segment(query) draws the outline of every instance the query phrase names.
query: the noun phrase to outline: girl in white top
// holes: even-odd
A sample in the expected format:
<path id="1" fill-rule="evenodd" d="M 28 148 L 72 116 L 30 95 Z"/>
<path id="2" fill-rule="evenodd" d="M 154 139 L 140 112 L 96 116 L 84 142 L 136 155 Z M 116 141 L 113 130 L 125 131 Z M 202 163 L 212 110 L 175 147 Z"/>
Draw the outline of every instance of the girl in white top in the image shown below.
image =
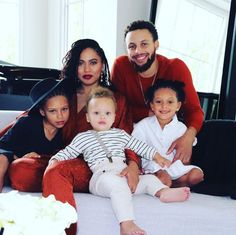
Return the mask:
<path id="1" fill-rule="evenodd" d="M 168 150 L 173 142 L 178 138 L 184 134 L 187 128 L 182 122 L 178 121 L 176 114 L 179 110 L 183 101 L 184 103 L 185 96 L 183 88 L 184 83 L 177 81 L 157 79 L 159 80 L 148 90 L 147 97 L 154 115 L 149 117 L 145 118 L 135 125 L 132 135 L 137 138 L 158 149 L 160 155 L 173 162 L 169 168 L 164 167 L 153 161 L 146 161 L 146 159 L 142 159 L 142 167 L 145 173 L 154 173 L 162 182 L 170 187 L 173 181 L 173 186 L 190 186 L 198 183 L 203 180 L 203 172 L 199 167 L 192 165 L 185 165 L 179 160 L 175 160 L 175 151 L 169 153 Z M 194 146 L 197 141 L 195 137 Z"/>
<path id="2" fill-rule="evenodd" d="M 154 160 L 163 167 L 170 165 L 170 161 L 162 157 L 155 148 L 151 147 L 131 136 L 124 131 L 111 127 L 115 119 L 116 103 L 112 92 L 105 88 L 97 88 L 90 95 L 87 102 L 87 120 L 92 125 L 93 129 L 85 132 L 79 133 L 65 149 L 60 151 L 50 159 L 50 164 L 54 161 L 60 161 L 75 158 L 80 154 L 83 153 L 85 159 L 93 173 L 90 183 L 90 192 L 96 195 L 111 198 L 113 209 L 120 224 L 121 235 L 145 235 L 145 231 L 138 227 L 134 222 L 134 215 L 132 201 L 132 194 L 128 185 L 126 177 L 121 177 L 120 172 L 127 166 L 124 152 L 125 148 L 130 148 L 149 161 Z M 159 197 L 162 202 L 169 202 L 184 201 L 188 199 L 191 190 L 187 187 L 173 189 L 165 185 L 153 175 L 141 175 L 135 194 L 146 193 L 153 196 Z"/>

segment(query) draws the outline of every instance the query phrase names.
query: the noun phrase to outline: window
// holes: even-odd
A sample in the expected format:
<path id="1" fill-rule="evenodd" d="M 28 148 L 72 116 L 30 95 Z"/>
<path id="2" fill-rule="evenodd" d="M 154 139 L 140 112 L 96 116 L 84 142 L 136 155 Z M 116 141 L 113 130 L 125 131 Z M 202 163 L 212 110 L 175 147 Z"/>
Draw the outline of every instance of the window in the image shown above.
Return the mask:
<path id="1" fill-rule="evenodd" d="M 95 39 L 100 45 L 104 50 L 110 65 L 112 64 L 116 56 L 116 27 L 114 27 L 116 24 L 116 16 L 117 6 L 116 1 L 106 0 L 101 1 L 93 0 L 64 0 L 64 5 L 63 9 L 65 9 L 64 14 L 64 29 L 63 29 L 65 37 L 64 40 L 64 55 L 70 48 L 73 42 L 79 39 L 88 38 Z"/>
<path id="2" fill-rule="evenodd" d="M 158 10 L 155 22 L 159 34 L 160 48 L 157 52 L 171 58 L 176 57 L 181 58 L 188 66 L 192 74 L 194 84 L 198 92 L 207 92 L 220 93 L 220 89 L 223 65 L 228 20 L 229 12 L 229 1 L 222 1 L 227 4 L 226 7 L 215 5 L 216 1 L 211 2 L 210 0 L 206 1 L 202 0 L 158 0 Z"/>
<path id="3" fill-rule="evenodd" d="M 0 42 L 0 56 L 1 54 L 0 60 L 16 64 L 19 62 L 19 0 L 0 0 L 0 27 L 1 31 Z"/>
<path id="4" fill-rule="evenodd" d="M 66 33 L 65 41 L 66 45 L 66 50 L 70 47 L 72 43 L 80 38 L 83 38 L 84 34 L 84 9 L 85 1 L 83 0 L 68 0 L 65 7 L 66 11 L 66 23 L 65 27 Z"/>

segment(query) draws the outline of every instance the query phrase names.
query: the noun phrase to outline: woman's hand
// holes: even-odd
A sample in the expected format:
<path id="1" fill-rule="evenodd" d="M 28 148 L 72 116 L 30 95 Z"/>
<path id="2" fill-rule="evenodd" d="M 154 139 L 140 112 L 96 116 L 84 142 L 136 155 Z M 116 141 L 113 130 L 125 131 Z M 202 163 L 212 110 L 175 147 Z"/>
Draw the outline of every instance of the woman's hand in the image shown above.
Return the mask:
<path id="1" fill-rule="evenodd" d="M 167 152 L 167 154 L 170 154 L 175 148 L 176 152 L 175 157 L 174 156 L 173 162 L 179 159 L 180 160 L 185 164 L 189 164 L 191 159 L 192 151 L 192 146 L 195 139 L 196 133 L 197 133 L 195 128 L 191 127 L 189 127 L 184 134 L 184 135 L 175 140 L 171 145 Z"/>
<path id="2" fill-rule="evenodd" d="M 139 173 L 140 173 L 137 163 L 133 161 L 130 161 L 128 166 L 124 169 L 122 171 L 120 174 L 121 176 L 125 176 L 127 179 L 128 184 L 130 189 L 132 193 L 134 193 L 137 187 L 137 185 L 139 181 Z"/>
<path id="3" fill-rule="evenodd" d="M 41 156 L 35 152 L 31 152 L 26 154 L 22 157 L 25 158 L 41 158 Z"/>

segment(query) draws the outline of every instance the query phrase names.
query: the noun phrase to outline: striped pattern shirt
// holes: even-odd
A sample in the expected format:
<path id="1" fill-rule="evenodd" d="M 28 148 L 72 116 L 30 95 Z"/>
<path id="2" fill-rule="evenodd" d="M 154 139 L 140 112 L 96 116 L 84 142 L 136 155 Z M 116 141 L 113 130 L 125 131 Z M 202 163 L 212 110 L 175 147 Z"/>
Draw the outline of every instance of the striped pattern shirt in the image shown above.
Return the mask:
<path id="1" fill-rule="evenodd" d="M 60 151 L 50 159 L 55 159 L 59 161 L 73 159 L 82 154 L 83 154 L 84 159 L 88 164 L 90 168 L 93 167 L 101 162 L 105 159 L 107 159 L 107 154 L 103 148 L 100 144 L 97 139 L 96 134 L 97 133 L 102 141 L 105 145 L 108 150 L 111 154 L 112 158 L 121 158 L 126 159 L 124 149 L 130 149 L 145 159 L 152 160 L 157 150 L 143 142 L 130 135 L 123 130 L 115 128 L 105 131 L 96 132 L 93 130 L 91 130 L 77 134 L 70 144 L 64 149 Z"/>

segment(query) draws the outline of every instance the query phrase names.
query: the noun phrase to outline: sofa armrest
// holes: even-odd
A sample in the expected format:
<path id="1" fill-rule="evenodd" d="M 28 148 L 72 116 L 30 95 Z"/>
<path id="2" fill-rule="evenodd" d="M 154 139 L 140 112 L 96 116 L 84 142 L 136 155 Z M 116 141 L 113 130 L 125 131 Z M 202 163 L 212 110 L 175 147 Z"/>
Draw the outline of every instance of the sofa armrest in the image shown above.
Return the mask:
<path id="1" fill-rule="evenodd" d="M 0 130 L 1 130 L 5 127 L 10 123 L 16 119 L 16 117 L 18 117 L 21 113 L 22 115 L 23 111 L 4 110 L 0 110 Z"/>

